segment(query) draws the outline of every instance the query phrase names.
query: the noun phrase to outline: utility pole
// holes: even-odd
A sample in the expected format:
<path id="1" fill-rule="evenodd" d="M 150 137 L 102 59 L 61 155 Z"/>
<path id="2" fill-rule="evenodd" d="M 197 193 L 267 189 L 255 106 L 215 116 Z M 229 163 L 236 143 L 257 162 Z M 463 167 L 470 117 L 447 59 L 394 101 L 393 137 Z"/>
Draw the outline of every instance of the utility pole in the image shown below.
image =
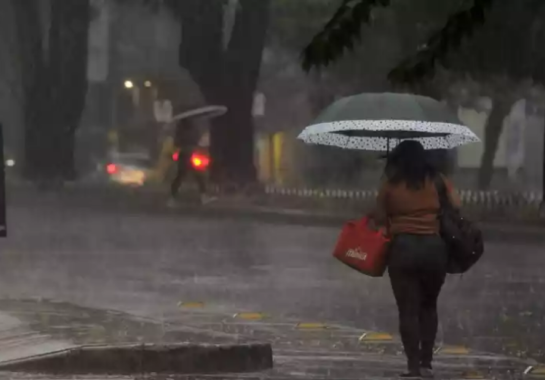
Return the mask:
<path id="1" fill-rule="evenodd" d="M 542 109 L 540 110 L 540 114 L 543 115 L 543 123 L 542 125 L 543 129 L 542 134 L 543 132 L 543 148 L 541 151 L 541 198 L 539 206 L 539 218 L 545 218 L 545 112 L 542 111 L 545 110 L 545 104 L 541 104 Z"/>
<path id="2" fill-rule="evenodd" d="M 6 207 L 7 209 L 6 201 L 5 166 L 4 147 L 4 143 L 3 126 L 0 122 L 0 158 L 1 162 L 0 171 L 0 238 L 4 238 L 7 237 L 7 226 Z"/>

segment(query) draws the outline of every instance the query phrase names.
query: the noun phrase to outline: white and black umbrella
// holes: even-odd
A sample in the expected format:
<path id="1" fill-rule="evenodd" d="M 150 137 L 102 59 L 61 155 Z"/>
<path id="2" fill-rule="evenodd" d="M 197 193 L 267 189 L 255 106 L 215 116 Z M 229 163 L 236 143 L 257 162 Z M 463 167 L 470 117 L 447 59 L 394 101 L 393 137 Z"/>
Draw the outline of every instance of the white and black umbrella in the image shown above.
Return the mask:
<path id="1" fill-rule="evenodd" d="M 445 105 L 430 98 L 416 95 L 395 93 L 372 94 L 368 93 L 340 99 L 325 109 L 311 125 L 305 128 L 298 137 L 306 143 L 331 146 L 350 149 L 377 151 L 388 151 L 404 140 L 418 140 L 427 150 L 444 149 L 450 149 L 463 145 L 480 141 L 478 137 L 467 127 L 463 125 L 455 114 Z"/>

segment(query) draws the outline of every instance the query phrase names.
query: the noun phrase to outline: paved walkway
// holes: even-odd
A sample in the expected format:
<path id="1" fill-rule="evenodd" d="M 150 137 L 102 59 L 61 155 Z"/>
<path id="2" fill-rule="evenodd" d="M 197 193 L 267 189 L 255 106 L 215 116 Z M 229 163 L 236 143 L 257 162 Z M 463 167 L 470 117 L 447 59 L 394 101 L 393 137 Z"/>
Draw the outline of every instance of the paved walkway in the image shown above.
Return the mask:
<path id="1" fill-rule="evenodd" d="M 397 319 L 388 280 L 366 278 L 342 266 L 331 258 L 331 250 L 338 233 L 338 226 L 286 222 L 286 216 L 272 222 L 252 214 L 238 216 L 212 208 L 188 207 L 171 211 L 153 197 L 147 204 L 139 195 L 97 199 L 83 205 L 77 193 L 71 198 L 61 201 L 57 198 L 16 199 L 9 211 L 9 238 L 0 242 L 0 300 L 0 310 L 32 326 L 32 334 L 44 335 L 56 342 L 110 342 L 139 341 L 199 339 L 203 335 L 220 339 L 267 339 L 273 342 L 276 355 L 276 370 L 261 376 L 276 379 L 390 378 L 403 368 L 401 349 L 395 337 Z M 519 375 L 535 364 L 531 359 L 505 359 L 513 357 L 543 359 L 543 328 L 545 282 L 542 269 L 545 265 L 542 246 L 519 240 L 491 242 L 482 263 L 462 279 L 455 277 L 449 279 L 441 300 L 441 344 L 458 346 L 439 352 L 439 371 L 449 377 L 477 376 L 467 371 L 477 371 L 485 378 L 497 373 L 509 379 L 511 371 Z M 26 310 L 23 299 L 61 300 L 55 304 L 30 302 L 29 307 L 47 307 L 38 311 Z M 364 344 L 358 340 L 365 332 L 375 339 Z M 118 310 L 113 315 L 99 310 Z"/>
<path id="2" fill-rule="evenodd" d="M 0 307 L 4 310 L 0 315 L 0 361 L 11 360 L 29 355 L 37 355 L 73 347 L 77 344 L 120 344 L 142 342 L 168 343 L 206 340 L 210 342 L 225 343 L 244 340 L 270 341 L 274 345 L 275 369 L 259 374 L 199 376 L 194 378 L 284 379 L 394 379 L 399 372 L 403 371 L 405 363 L 400 343 L 396 337 L 384 332 L 369 331 L 332 324 L 326 324 L 309 320 L 292 320 L 257 312 L 247 312 L 231 313 L 200 302 L 181 302 L 177 314 L 165 317 L 173 323 L 165 323 L 137 318 L 123 313 L 84 308 L 62 302 L 5 300 L 0 302 Z M 442 379 L 504 379 L 521 376 L 526 372 L 537 374 L 545 369 L 534 365 L 532 361 L 509 358 L 499 355 L 475 351 L 459 346 L 439 346 L 436 355 L 436 369 Z M 13 378 L 28 378 L 28 375 L 9 375 Z M 184 375 L 172 378 L 189 378 Z M 6 378 L 0 372 L 0 379 Z"/>

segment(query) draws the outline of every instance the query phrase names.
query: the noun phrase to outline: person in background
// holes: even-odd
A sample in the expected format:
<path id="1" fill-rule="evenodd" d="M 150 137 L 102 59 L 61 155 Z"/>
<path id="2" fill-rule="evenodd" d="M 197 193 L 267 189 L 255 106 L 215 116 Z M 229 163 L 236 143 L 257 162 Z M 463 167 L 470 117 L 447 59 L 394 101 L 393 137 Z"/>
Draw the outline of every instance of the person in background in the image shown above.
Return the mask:
<path id="1" fill-rule="evenodd" d="M 178 159 L 176 163 L 176 174 L 171 184 L 171 196 L 169 202 L 169 206 L 173 207 L 177 205 L 178 192 L 183 181 L 188 174 L 192 174 L 197 182 L 201 203 L 206 204 L 216 199 L 207 195 L 206 183 L 204 175 L 193 167 L 191 161 L 192 154 L 198 149 L 202 134 L 198 125 L 194 120 L 180 120 L 176 126 L 174 141 L 174 145 L 179 150 Z"/>
<path id="2" fill-rule="evenodd" d="M 403 377 L 433 377 L 432 367 L 433 353 L 438 324 L 437 300 L 446 277 L 448 256 L 446 246 L 439 234 L 438 214 L 440 210 L 439 200 L 434 181 L 438 178 L 445 181 L 452 203 L 458 208 L 460 202 L 449 180 L 437 171 L 428 161 L 426 151 L 418 141 L 403 141 L 389 155 L 383 181 L 377 200 L 377 206 L 374 216 L 377 224 L 385 224 L 392 239 L 388 259 L 388 271 L 399 314 L 400 333 L 408 363 L 408 372 L 401 375 Z"/>

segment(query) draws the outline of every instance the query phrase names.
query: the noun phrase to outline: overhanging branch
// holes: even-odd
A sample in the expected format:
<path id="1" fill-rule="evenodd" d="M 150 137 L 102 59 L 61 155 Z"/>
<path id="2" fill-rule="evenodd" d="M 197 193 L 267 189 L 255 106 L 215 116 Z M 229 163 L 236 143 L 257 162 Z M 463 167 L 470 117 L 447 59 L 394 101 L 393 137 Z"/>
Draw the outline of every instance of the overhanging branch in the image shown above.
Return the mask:
<path id="1" fill-rule="evenodd" d="M 308 72 L 313 68 L 325 67 L 337 60 L 344 54 L 346 50 L 351 51 L 354 49 L 355 45 L 361 38 L 361 34 L 362 24 L 371 22 L 371 14 L 374 9 L 380 7 L 389 7 L 391 0 L 343 0 L 341 4 L 333 16 L 319 33 L 315 35 L 311 42 L 302 52 L 302 65 L 304 70 Z"/>
<path id="2" fill-rule="evenodd" d="M 464 39 L 471 37 L 476 30 L 484 24 L 486 17 L 486 13 L 496 0 L 473 0 L 473 4 L 470 8 L 458 12 L 449 17 L 444 27 L 433 34 L 425 45 L 411 57 L 407 58 L 389 73 L 388 77 L 391 82 L 400 84 L 403 83 L 413 83 L 421 81 L 433 76 L 437 63 L 442 63 L 449 52 L 460 47 Z"/>

